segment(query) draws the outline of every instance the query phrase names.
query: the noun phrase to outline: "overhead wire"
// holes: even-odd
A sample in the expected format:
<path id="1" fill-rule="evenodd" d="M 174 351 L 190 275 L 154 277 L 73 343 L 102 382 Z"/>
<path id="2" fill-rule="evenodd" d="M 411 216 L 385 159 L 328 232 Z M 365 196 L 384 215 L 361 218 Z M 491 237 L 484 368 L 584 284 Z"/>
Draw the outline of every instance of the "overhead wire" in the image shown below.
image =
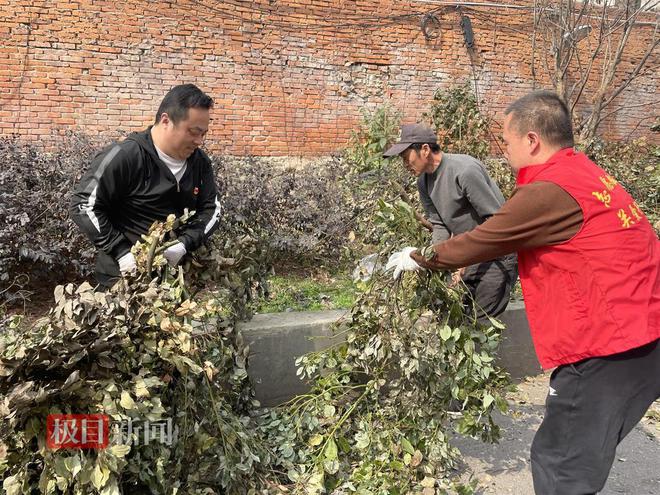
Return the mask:
<path id="1" fill-rule="evenodd" d="M 396 14 L 384 16 L 364 16 L 354 19 L 355 22 L 343 22 L 343 19 L 334 19 L 326 17 L 315 17 L 315 23 L 309 23 L 309 15 L 305 15 L 306 24 L 287 22 L 281 20 L 263 19 L 254 19 L 245 17 L 219 7 L 199 0 L 189 0 L 189 2 L 223 17 L 241 21 L 248 24 L 257 24 L 266 27 L 277 27 L 281 29 L 292 30 L 297 32 L 304 31 L 330 30 L 335 29 L 381 27 L 399 23 L 403 21 L 410 20 L 421 16 L 429 11 L 401 14 Z M 239 5 L 249 13 L 256 13 L 264 15 L 279 15 L 276 13 L 255 9 L 252 2 L 250 7 Z M 440 8 L 436 8 L 431 10 L 436 12 Z M 297 17 L 293 18 L 297 20 L 304 20 Z"/>
<path id="2" fill-rule="evenodd" d="M 226 0 L 222 2 L 211 0 L 188 0 L 188 2 L 221 18 L 235 20 L 245 24 L 255 25 L 258 29 L 271 30 L 275 29 L 290 32 L 320 33 L 329 31 L 337 33 L 349 30 L 354 32 L 360 29 L 384 29 L 420 18 L 425 15 L 449 12 L 453 10 L 469 16 L 479 21 L 478 28 L 508 31 L 523 35 L 529 35 L 529 29 L 534 27 L 536 20 L 525 21 L 525 11 L 536 11 L 536 4 L 519 5 L 483 2 L 450 2 L 434 1 L 426 2 L 431 9 L 404 13 L 392 13 L 395 4 L 390 4 L 390 12 L 386 15 L 371 15 L 349 14 L 342 12 L 342 8 L 326 10 L 320 14 L 316 14 L 308 9 L 277 5 L 271 6 L 256 2 L 240 0 Z M 517 22 L 513 23 L 492 21 L 492 9 L 497 9 L 497 16 L 515 17 Z M 478 92 L 476 68 L 471 52 L 469 55 L 476 92 Z M 289 96 L 284 87 L 284 73 L 280 82 L 285 100 Z M 285 119 L 285 134 L 288 138 L 288 115 Z M 443 22 L 445 26 L 451 23 Z M 234 10 L 226 9 L 231 6 Z"/>
<path id="3" fill-rule="evenodd" d="M 338 18 L 288 6 L 276 6 L 270 7 L 254 2 L 245 2 L 241 0 L 226 0 L 222 2 L 207 0 L 190 0 L 193 4 L 206 9 L 222 17 L 238 20 L 245 23 L 274 26 L 283 29 L 299 31 L 308 31 L 355 28 L 368 28 L 388 26 L 422 16 L 429 13 L 434 13 L 453 8 L 488 16 L 492 9 L 498 10 L 497 16 L 521 16 L 522 11 L 534 11 L 535 5 L 524 5 L 504 4 L 488 2 L 449 2 L 435 1 L 425 2 L 432 8 L 421 11 L 383 15 L 342 14 L 340 9 Z M 242 10 L 244 14 L 258 14 L 267 19 L 253 19 L 222 8 L 226 6 L 231 6 Z M 654 25 L 650 22 L 636 21 L 636 23 Z M 304 21 L 304 23 L 292 21 Z"/>

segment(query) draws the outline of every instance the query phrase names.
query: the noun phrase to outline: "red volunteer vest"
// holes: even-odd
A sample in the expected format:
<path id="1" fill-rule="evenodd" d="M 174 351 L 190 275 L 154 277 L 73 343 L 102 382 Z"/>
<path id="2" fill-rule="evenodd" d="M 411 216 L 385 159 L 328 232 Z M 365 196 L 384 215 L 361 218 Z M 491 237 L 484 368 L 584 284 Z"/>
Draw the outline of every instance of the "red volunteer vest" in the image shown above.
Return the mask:
<path id="1" fill-rule="evenodd" d="M 531 333 L 539 360 L 544 369 L 576 362 L 586 358 L 616 354 L 645 344 L 660 338 L 660 243 L 648 220 L 628 193 L 610 176 L 584 155 L 568 148 L 560 151 L 544 164 L 528 166 L 519 170 L 517 180 L 518 187 L 538 181 L 555 183 L 571 195 L 581 207 L 584 219 L 581 229 L 572 239 L 559 245 L 541 247 L 518 252 L 519 272 Z"/>

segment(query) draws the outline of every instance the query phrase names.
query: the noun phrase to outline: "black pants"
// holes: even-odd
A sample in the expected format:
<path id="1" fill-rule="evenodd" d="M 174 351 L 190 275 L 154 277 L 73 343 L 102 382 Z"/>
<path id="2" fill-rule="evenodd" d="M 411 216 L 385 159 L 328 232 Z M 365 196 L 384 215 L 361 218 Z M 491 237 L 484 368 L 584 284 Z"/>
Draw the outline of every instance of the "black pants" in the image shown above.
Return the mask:
<path id="1" fill-rule="evenodd" d="M 660 339 L 647 345 L 608 357 L 588 359 L 574 364 L 561 366 L 554 370 L 550 379 L 550 390 L 546 400 L 546 414 L 531 446 L 531 460 L 535 494 L 540 495 L 578 495 L 595 494 L 604 487 L 615 456 L 616 447 L 640 420 L 653 402 L 660 397 Z"/>
<path id="2" fill-rule="evenodd" d="M 488 316 L 496 317 L 503 313 L 508 304 L 511 291 L 518 277 L 517 262 L 517 257 L 514 253 L 500 258 L 467 267 L 462 278 L 470 293 L 465 306 L 470 307 L 473 303 L 477 312 L 478 320 L 484 324 L 488 324 Z"/>
<path id="3" fill-rule="evenodd" d="M 95 276 L 98 283 L 103 290 L 109 290 L 121 277 L 121 275 L 117 261 L 103 251 L 97 251 Z"/>

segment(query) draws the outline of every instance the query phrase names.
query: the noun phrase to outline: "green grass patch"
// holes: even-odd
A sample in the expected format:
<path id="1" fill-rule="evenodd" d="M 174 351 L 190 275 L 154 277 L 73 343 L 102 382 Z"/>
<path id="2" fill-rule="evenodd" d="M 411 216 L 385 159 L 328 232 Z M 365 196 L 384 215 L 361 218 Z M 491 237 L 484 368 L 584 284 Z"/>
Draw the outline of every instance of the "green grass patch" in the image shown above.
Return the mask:
<path id="1" fill-rule="evenodd" d="M 294 311 L 308 311 L 330 309 L 346 309 L 351 307 L 355 300 L 356 288 L 349 274 L 315 274 L 309 275 L 291 274 L 286 276 L 276 275 L 269 279 L 270 297 L 266 300 L 259 301 L 255 310 L 259 313 Z"/>

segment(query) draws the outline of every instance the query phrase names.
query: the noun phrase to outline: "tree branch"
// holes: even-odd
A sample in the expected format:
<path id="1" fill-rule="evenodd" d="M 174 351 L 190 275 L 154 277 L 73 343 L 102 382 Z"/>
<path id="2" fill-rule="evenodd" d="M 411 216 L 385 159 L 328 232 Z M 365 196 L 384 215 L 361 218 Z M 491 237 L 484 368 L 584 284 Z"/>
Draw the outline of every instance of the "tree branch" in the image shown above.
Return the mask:
<path id="1" fill-rule="evenodd" d="M 656 118 L 656 116 L 650 115 L 639 120 L 639 121 L 635 127 L 629 132 L 625 139 L 629 139 L 632 134 L 639 128 L 641 124 L 647 120 L 651 119 Z"/>
<path id="2" fill-rule="evenodd" d="M 648 105 L 653 106 L 660 103 L 660 99 L 657 99 L 656 101 L 640 103 L 638 104 L 621 106 L 609 112 L 605 115 L 600 118 L 597 122 L 598 125 L 616 113 L 624 109 L 636 108 L 646 106 Z M 649 117 L 653 119 L 653 116 Z"/>
<path id="3" fill-rule="evenodd" d="M 598 34 L 598 38 L 596 48 L 592 50 L 592 55 L 590 59 L 588 67 L 585 74 L 581 77 L 581 86 L 571 108 L 571 114 L 573 113 L 574 109 L 581 97 L 588 82 L 595 62 L 602 48 L 604 36 L 603 34 L 606 16 L 606 8 L 604 3 L 601 10 L 600 23 Z"/>
<path id="4" fill-rule="evenodd" d="M 618 88 L 608 97 L 603 106 L 607 106 L 625 89 L 629 86 L 634 79 L 638 76 L 641 69 L 645 66 L 646 62 L 655 49 L 660 43 L 660 38 L 656 38 L 658 26 L 656 25 L 654 32 L 654 40 L 645 53 L 635 68 L 630 74 L 627 79 L 622 82 L 620 87 Z"/>

